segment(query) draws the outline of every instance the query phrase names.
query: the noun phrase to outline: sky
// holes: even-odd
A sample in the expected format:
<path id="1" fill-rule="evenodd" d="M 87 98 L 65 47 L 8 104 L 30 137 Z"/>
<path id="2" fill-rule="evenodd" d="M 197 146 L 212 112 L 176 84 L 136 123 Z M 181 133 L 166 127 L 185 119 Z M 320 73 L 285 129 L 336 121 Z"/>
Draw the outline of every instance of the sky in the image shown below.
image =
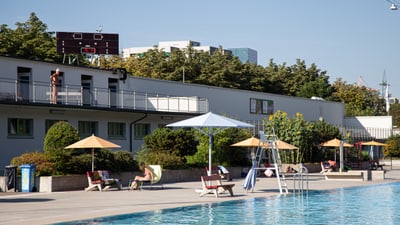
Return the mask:
<path id="1" fill-rule="evenodd" d="M 48 31 L 61 32 L 95 32 L 101 24 L 104 33 L 119 33 L 119 48 L 156 46 L 161 41 L 179 41 L 186 40 L 199 41 L 201 45 L 228 48 L 252 48 L 258 52 L 258 64 L 266 66 L 271 58 L 278 65 L 285 63 L 289 66 L 294 65 L 297 59 L 304 60 L 307 66 L 314 64 L 322 71 L 326 71 L 331 83 L 340 78 L 350 84 L 359 84 L 361 79 L 364 86 L 382 91 L 382 83 L 386 80 L 389 85 L 389 92 L 393 97 L 400 98 L 400 10 L 390 10 L 391 2 L 400 0 L 255 0 L 248 1 L 232 0 L 203 0 L 199 1 L 181 0 L 70 0 L 66 1 L 46 0 L 2 0 L 0 4 L 0 24 L 7 24 L 9 28 L 15 29 L 15 22 L 27 22 L 32 11 L 44 23 L 48 25 Z"/>

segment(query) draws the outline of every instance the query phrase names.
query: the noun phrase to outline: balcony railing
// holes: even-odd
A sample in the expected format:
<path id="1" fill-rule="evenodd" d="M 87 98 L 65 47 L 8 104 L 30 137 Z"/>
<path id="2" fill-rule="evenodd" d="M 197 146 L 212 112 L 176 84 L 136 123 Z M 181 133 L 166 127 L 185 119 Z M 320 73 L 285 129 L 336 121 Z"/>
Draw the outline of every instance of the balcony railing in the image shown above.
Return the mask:
<path id="1" fill-rule="evenodd" d="M 104 108 L 130 109 L 135 110 L 156 111 L 175 112 L 204 113 L 208 112 L 208 99 L 195 96 L 173 96 L 154 93 L 140 92 L 136 91 L 101 88 L 86 88 L 85 86 L 66 85 L 57 87 L 57 104 L 77 106 L 88 106 Z M 45 103 L 50 104 L 52 94 L 50 84 L 41 82 L 25 82 L 22 80 L 13 80 L 0 78 L 0 101 L 32 103 Z"/>

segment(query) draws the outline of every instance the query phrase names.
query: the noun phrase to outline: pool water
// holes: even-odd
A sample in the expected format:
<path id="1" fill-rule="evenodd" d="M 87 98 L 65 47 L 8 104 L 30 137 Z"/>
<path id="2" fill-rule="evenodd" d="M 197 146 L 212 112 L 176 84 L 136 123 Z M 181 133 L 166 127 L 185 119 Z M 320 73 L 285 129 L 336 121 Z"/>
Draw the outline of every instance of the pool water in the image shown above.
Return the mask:
<path id="1" fill-rule="evenodd" d="M 100 225 L 123 224 L 139 224 L 143 225 L 158 224 L 230 224 L 332 224 L 361 224 L 366 225 L 389 224 L 400 224 L 400 183 L 391 183 L 387 184 L 372 185 L 360 187 L 342 188 L 324 191 L 311 191 L 307 194 L 299 195 L 285 195 L 262 198 L 256 198 L 198 205 L 168 209 L 151 211 L 85 220 L 62 223 L 58 223 L 58 225 L 71 225 L 96 224 Z"/>

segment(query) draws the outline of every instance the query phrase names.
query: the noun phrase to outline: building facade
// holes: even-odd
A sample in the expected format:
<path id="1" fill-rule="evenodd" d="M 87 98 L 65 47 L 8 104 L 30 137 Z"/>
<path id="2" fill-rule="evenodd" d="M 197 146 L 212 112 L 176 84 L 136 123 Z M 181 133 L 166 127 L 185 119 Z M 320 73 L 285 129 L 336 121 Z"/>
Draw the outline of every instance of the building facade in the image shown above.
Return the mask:
<path id="1" fill-rule="evenodd" d="M 81 67 L 0 56 L 0 167 L 7 166 L 12 158 L 26 152 L 37 151 L 42 151 L 44 138 L 49 127 L 57 121 L 66 121 L 78 129 L 81 139 L 93 134 L 109 140 L 121 146 L 123 150 L 134 152 L 142 147 L 144 137 L 154 130 L 167 124 L 211 111 L 218 114 L 222 114 L 242 121 L 254 123 L 267 117 L 278 110 L 286 112 L 290 118 L 300 111 L 308 122 L 322 119 L 332 124 L 343 125 L 344 116 L 344 107 L 342 103 L 300 98 L 257 92 L 153 79 L 138 77 L 126 76 L 123 69 L 111 70 L 102 70 L 94 68 Z M 56 105 L 51 103 L 52 89 L 49 77 L 59 68 Z M 257 130 L 252 131 L 257 134 Z"/>
<path id="2" fill-rule="evenodd" d="M 258 64 L 258 60 L 257 51 L 249 48 L 231 48 L 227 49 L 230 50 L 234 56 L 237 56 L 242 63 L 244 63 L 248 62 L 252 64 Z"/>

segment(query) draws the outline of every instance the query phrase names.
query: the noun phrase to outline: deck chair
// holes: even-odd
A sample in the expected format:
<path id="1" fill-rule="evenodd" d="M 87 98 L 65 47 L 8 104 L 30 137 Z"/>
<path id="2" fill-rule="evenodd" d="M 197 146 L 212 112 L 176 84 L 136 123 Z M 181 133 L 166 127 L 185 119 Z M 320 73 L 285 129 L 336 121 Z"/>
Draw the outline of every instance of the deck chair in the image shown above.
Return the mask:
<path id="1" fill-rule="evenodd" d="M 211 173 L 212 174 L 220 175 L 222 179 L 223 178 L 224 178 L 229 181 L 233 181 L 232 180 L 230 177 L 230 173 L 226 168 L 221 165 L 219 166 L 212 166 Z M 208 175 L 209 167 L 205 167 L 207 175 Z"/>
<path id="2" fill-rule="evenodd" d="M 85 191 L 92 191 L 98 189 L 96 190 L 102 191 L 102 187 L 104 182 L 103 181 L 101 178 L 101 177 L 97 171 L 91 172 L 92 171 L 87 171 L 87 177 L 89 186 L 86 189 L 85 187 Z"/>
<path id="3" fill-rule="evenodd" d="M 154 184 L 160 184 L 161 189 L 163 189 L 163 185 L 161 181 L 162 173 L 162 167 L 159 165 L 148 165 L 148 169 L 152 171 L 153 176 L 151 180 L 141 181 L 139 181 L 138 189 L 140 190 L 144 187 L 142 186 L 150 185 L 150 189 L 152 189 Z M 130 180 L 129 182 L 129 186 L 130 188 L 133 181 L 134 183 L 134 180 Z"/>
<path id="4" fill-rule="evenodd" d="M 326 161 L 322 161 L 321 164 L 321 172 L 319 173 L 332 172 L 333 170 L 333 169 L 331 165 Z"/>
<path id="5" fill-rule="evenodd" d="M 122 189 L 122 185 L 120 179 L 111 178 L 110 173 L 108 170 L 99 170 L 98 172 L 100 176 L 103 181 L 104 189 L 102 190 L 106 190 L 112 187 L 117 187 L 119 191 L 120 190 Z"/>
<path id="6" fill-rule="evenodd" d="M 201 197 L 209 193 L 214 193 L 215 197 L 218 198 L 220 193 L 224 193 L 227 189 L 232 197 L 233 195 L 233 191 L 232 189 L 235 184 L 222 184 L 221 177 L 220 175 L 211 175 L 209 176 L 201 176 L 202 183 L 203 189 L 201 193 L 200 192 L 200 197 Z"/>

